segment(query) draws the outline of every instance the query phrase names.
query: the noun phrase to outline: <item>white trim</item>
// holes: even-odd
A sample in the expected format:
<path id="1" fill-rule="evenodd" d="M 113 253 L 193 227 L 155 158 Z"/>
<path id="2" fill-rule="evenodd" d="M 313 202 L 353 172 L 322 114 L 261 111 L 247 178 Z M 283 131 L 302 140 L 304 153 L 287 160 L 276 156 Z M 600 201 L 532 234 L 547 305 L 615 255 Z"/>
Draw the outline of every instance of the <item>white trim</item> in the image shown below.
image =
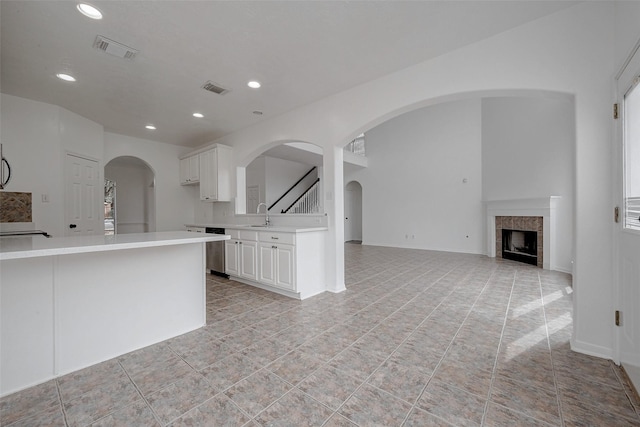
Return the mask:
<path id="1" fill-rule="evenodd" d="M 602 346 L 595 345 L 573 339 L 571 339 L 570 344 L 571 350 L 580 353 L 600 358 L 612 360 L 613 356 L 613 351 L 611 348 Z"/>

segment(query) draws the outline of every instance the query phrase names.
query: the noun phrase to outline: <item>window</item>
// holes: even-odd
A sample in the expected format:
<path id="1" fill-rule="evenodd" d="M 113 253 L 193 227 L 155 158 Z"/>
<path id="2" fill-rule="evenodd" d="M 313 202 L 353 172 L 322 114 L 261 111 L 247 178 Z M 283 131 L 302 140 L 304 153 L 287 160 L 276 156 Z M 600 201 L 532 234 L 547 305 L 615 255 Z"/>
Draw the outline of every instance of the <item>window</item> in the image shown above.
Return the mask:
<path id="1" fill-rule="evenodd" d="M 638 83 L 640 83 L 640 77 L 636 77 L 633 85 L 624 98 L 624 207 L 623 224 L 624 228 L 636 230 L 640 231 L 640 90 L 638 90 Z"/>

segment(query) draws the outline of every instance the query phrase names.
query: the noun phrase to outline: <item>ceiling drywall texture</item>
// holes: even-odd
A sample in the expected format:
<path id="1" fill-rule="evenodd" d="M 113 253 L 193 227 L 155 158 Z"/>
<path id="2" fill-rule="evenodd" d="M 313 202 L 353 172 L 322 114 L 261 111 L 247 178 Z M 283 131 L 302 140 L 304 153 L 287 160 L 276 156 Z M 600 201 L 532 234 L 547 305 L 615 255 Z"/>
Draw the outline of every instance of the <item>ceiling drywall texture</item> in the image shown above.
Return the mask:
<path id="1" fill-rule="evenodd" d="M 572 5 L 573 1 L 468 1 L 363 1 L 353 2 L 331 1 L 91 1 L 105 16 L 97 22 L 78 13 L 73 1 L 4 1 L 0 3 L 1 71 L 0 89 L 4 93 L 58 105 L 101 124 L 107 131 L 174 144 L 194 147 L 287 111 L 523 24 Z M 98 34 L 139 50 L 132 62 L 108 55 L 92 47 Z M 208 79 L 230 90 L 222 96 L 204 91 L 201 87 Z M 72 73 L 78 80 L 72 84 L 58 80 L 54 75 L 61 71 Z M 258 90 L 249 89 L 245 84 L 253 78 L 264 85 Z M 156 124 L 157 130 L 152 132 L 143 127 L 148 123 Z M 195 111 L 204 113 L 203 120 L 191 116 Z"/>

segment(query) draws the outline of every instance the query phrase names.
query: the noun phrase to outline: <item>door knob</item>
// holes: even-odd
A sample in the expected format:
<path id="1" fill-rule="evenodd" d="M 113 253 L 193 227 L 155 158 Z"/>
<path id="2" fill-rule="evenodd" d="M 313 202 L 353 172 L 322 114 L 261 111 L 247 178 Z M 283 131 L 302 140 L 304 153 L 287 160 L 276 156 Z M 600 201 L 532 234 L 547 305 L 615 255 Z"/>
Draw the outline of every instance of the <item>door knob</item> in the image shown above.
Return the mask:
<path id="1" fill-rule="evenodd" d="M 76 228 L 78 226 L 75 224 L 69 224 L 69 228 L 72 229 Z"/>

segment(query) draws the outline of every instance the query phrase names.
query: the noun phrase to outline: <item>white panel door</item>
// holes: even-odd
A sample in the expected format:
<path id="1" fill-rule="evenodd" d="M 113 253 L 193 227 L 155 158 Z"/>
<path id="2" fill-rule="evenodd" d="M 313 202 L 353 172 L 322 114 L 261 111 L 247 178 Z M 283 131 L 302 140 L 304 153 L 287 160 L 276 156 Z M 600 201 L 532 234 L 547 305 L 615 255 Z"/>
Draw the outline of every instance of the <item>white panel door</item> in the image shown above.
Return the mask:
<path id="1" fill-rule="evenodd" d="M 66 189 L 65 196 L 65 235 L 69 236 L 76 235 L 99 235 L 104 234 L 103 214 L 100 209 L 103 205 L 103 184 L 97 161 L 70 154 L 67 154 L 65 164 Z"/>
<path id="2" fill-rule="evenodd" d="M 619 359 L 625 367 L 636 388 L 640 386 L 640 53 L 636 53 L 618 78 L 618 94 L 620 113 L 618 132 L 620 143 L 618 153 L 618 190 L 619 222 L 616 228 L 616 255 L 618 267 L 618 310 L 620 310 L 620 323 L 617 336 Z"/>

